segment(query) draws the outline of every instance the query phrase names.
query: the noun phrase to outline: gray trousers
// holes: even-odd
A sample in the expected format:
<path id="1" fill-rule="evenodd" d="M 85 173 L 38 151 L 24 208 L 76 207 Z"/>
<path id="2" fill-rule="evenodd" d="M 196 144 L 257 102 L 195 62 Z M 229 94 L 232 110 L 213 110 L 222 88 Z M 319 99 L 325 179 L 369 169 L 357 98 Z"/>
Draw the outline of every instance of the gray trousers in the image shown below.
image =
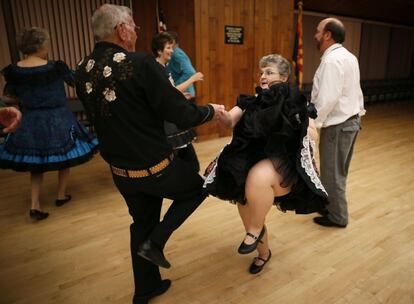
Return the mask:
<path id="1" fill-rule="evenodd" d="M 346 185 L 349 168 L 357 135 L 360 129 L 360 118 L 355 117 L 335 126 L 331 126 L 321 129 L 320 136 L 319 152 L 320 156 L 320 178 L 328 194 L 329 203 L 327 206 L 329 213 L 328 217 L 331 221 L 340 225 L 348 225 L 348 212 L 346 196 Z"/>

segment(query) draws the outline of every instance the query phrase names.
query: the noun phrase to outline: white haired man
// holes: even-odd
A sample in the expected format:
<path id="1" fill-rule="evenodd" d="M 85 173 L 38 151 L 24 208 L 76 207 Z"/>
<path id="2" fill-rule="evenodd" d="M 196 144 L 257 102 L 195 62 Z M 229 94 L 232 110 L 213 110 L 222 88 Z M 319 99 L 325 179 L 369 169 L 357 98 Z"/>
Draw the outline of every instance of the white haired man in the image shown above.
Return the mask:
<path id="1" fill-rule="evenodd" d="M 190 165 L 174 156 L 166 138 L 163 127 L 164 120 L 172 122 L 181 127 L 188 128 L 207 122 L 224 111 L 224 106 L 211 104 L 200 106 L 188 102 L 182 93 L 173 87 L 160 66 L 152 56 L 135 52 L 135 45 L 137 37 L 136 26 L 128 8 L 116 5 L 104 4 L 92 15 L 92 29 L 97 42 L 92 53 L 80 63 L 76 72 L 76 82 L 77 93 L 84 105 L 89 118 L 95 126 L 100 144 L 101 155 L 110 166 L 115 184 L 127 203 L 133 222 L 130 227 L 132 260 L 135 284 L 135 292 L 133 303 L 146 303 L 152 298 L 165 292 L 171 284 L 171 280 L 161 280 L 159 266 L 169 268 L 170 264 L 164 256 L 163 249 L 169 237 L 192 213 L 207 196 L 202 190 L 203 180 Z M 161 222 L 160 214 L 163 198 L 174 200 Z"/>

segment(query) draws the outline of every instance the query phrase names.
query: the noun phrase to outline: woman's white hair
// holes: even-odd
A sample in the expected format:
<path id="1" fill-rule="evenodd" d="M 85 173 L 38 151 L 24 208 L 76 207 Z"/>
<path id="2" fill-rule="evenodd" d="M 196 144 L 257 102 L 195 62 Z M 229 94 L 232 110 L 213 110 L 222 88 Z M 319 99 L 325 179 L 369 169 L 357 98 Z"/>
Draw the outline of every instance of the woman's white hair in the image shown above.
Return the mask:
<path id="1" fill-rule="evenodd" d="M 262 57 L 259 63 L 259 67 L 261 68 L 266 67 L 270 65 L 274 65 L 276 66 L 278 70 L 280 75 L 289 76 L 291 72 L 291 68 L 290 64 L 285 58 L 278 54 L 271 54 Z"/>
<path id="2" fill-rule="evenodd" d="M 95 11 L 92 17 L 91 22 L 92 29 L 95 41 L 98 42 L 103 40 L 111 36 L 114 32 L 115 28 L 118 24 L 128 22 L 128 18 L 132 16 L 131 10 L 127 7 L 110 4 L 104 4 Z"/>

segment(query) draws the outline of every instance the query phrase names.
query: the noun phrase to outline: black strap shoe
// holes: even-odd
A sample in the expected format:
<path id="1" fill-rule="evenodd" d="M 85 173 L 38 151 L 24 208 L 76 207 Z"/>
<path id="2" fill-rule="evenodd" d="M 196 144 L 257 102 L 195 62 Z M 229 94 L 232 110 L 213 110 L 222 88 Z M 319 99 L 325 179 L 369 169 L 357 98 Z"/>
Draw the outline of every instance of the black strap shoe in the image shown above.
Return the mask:
<path id="1" fill-rule="evenodd" d="M 245 234 L 251 237 L 255 240 L 255 242 L 251 244 L 247 244 L 243 241 L 240 245 L 238 249 L 238 253 L 243 254 L 247 254 L 253 252 L 257 247 L 259 243 L 263 237 L 265 233 L 265 227 L 264 225 L 258 237 L 248 232 Z"/>
<path id="2" fill-rule="evenodd" d="M 70 201 L 72 197 L 70 196 L 72 195 L 65 195 L 65 198 L 63 199 L 56 199 L 55 201 L 55 205 L 59 207 Z"/>
<path id="3" fill-rule="evenodd" d="M 255 257 L 251 265 L 250 266 L 249 271 L 251 274 L 255 274 L 259 273 L 263 269 L 266 264 L 271 258 L 272 255 L 270 249 L 269 250 L 269 254 L 267 259 L 266 260 L 262 258 L 258 257 Z M 264 263 L 260 265 L 257 265 L 255 262 L 258 260 L 260 260 Z"/>
<path id="4" fill-rule="evenodd" d="M 161 249 L 155 244 L 150 240 L 147 240 L 139 246 L 137 254 L 143 258 L 161 267 L 166 268 L 170 268 L 171 264 L 167 261 L 163 253 L 162 249 Z"/>
<path id="5" fill-rule="evenodd" d="M 30 209 L 29 214 L 31 219 L 39 221 L 42 220 L 46 219 L 49 215 L 49 213 L 48 212 L 44 212 L 36 209 Z"/>

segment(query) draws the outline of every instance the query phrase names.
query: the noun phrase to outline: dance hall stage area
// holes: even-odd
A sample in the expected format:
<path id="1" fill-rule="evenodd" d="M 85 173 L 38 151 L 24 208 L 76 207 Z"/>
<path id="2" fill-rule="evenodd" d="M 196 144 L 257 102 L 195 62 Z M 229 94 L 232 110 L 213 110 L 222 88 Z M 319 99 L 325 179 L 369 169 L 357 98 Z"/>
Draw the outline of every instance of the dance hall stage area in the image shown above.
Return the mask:
<path id="1" fill-rule="evenodd" d="M 294 304 L 306 303 L 319 304 L 366 304 L 387 303 L 414 304 L 414 101 L 376 104 L 367 107 L 367 115 L 362 119 L 363 127 L 357 141 L 348 184 L 350 223 L 346 229 L 320 227 L 311 222 L 314 215 L 283 214 L 275 208 L 268 215 L 267 224 L 273 257 L 262 273 L 253 276 L 247 271 L 254 255 L 238 255 L 236 251 L 245 234 L 235 206 L 212 197 L 208 198 L 185 224 L 172 236 L 165 250 L 167 258 L 172 264 L 171 270 L 162 270 L 163 277 L 172 279 L 172 286 L 167 293 L 150 302 L 156 304 L 211 304 L 216 303 L 259 304 L 263 303 Z M 56 172 L 46 173 L 41 198 L 42 207 L 51 214 L 47 220 L 33 224 L 29 219 L 30 191 L 29 174 L 0 170 L 0 303 L 60 304 L 101 303 L 122 304 L 131 303 L 133 283 L 129 252 L 129 230 L 130 218 L 125 204 L 113 185 L 107 166 L 98 154 L 90 163 L 72 169 L 68 190 L 73 197 L 71 202 L 59 208 L 54 206 L 57 184 Z M 230 138 L 221 138 L 195 144 L 203 169 L 211 161 Z"/>

